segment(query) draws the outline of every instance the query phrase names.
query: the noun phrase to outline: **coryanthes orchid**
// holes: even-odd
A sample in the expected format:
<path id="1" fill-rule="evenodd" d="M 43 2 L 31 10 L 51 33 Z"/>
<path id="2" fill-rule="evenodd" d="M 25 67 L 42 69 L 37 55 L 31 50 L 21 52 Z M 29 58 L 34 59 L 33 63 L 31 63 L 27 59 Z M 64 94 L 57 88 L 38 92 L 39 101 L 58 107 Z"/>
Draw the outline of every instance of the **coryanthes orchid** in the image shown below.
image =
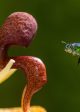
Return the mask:
<path id="1" fill-rule="evenodd" d="M 34 17 L 31 15 L 25 12 L 16 12 L 14 13 L 13 13 L 6 19 L 4 23 L 0 29 L 0 83 L 1 83 L 7 79 L 18 69 L 20 69 L 24 71 L 25 77 L 28 82 L 25 86 L 22 96 L 21 104 L 21 108 L 16 108 L 8 109 L 8 111 L 14 111 L 33 112 L 45 112 L 47 111 L 43 108 L 39 106 L 36 106 L 30 107 L 30 102 L 33 94 L 37 92 L 38 90 L 42 88 L 42 87 L 47 81 L 46 72 L 46 68 L 44 64 L 39 58 L 31 56 L 23 56 L 9 57 L 7 53 L 8 50 L 10 46 L 14 45 L 25 46 L 23 47 L 28 47 L 34 38 L 37 30 L 37 23 Z M 4 109 L 0 109 L 0 112 L 3 110 Z"/>

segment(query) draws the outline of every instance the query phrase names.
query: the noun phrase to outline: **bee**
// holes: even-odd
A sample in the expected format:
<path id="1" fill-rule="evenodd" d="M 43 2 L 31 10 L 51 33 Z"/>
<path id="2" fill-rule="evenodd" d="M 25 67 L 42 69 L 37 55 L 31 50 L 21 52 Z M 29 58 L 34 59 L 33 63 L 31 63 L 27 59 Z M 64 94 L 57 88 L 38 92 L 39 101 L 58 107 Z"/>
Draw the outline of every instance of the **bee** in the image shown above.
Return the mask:
<path id="1" fill-rule="evenodd" d="M 80 62 L 80 43 L 76 42 L 77 43 L 67 43 L 63 41 L 60 42 L 66 45 L 65 46 L 64 51 L 73 55 L 74 56 L 78 56 L 78 65 Z"/>

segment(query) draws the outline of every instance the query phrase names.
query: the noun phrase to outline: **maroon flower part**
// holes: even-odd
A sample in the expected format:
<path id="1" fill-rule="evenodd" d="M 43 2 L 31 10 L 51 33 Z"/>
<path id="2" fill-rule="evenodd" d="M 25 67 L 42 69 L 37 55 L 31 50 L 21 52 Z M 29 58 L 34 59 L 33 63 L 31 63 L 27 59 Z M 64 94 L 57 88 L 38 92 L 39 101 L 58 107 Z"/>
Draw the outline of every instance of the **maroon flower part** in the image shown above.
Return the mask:
<path id="1" fill-rule="evenodd" d="M 16 12 L 14 13 L 13 13 L 9 16 L 8 17 L 5 21 L 0 30 L 0 57 L 2 58 L 6 56 L 7 55 L 6 51 L 10 45 L 19 45 L 27 47 L 29 44 L 30 46 L 31 41 L 34 39 L 37 29 L 37 23 L 33 16 L 27 13 L 23 12 Z"/>
<path id="2" fill-rule="evenodd" d="M 26 46 L 28 46 L 33 39 L 37 29 L 37 25 L 36 21 L 33 17 L 33 16 L 27 13 L 23 12 L 16 12 L 14 13 L 9 16 L 8 17 L 4 23 L 1 29 L 2 30 L 2 34 L 1 37 L 3 41 L 5 41 L 4 43 L 6 44 L 7 42 L 7 45 L 12 44 L 10 45 L 15 44 Z"/>
<path id="3" fill-rule="evenodd" d="M 23 12 L 16 12 L 12 14 L 6 19 L 6 20 L 2 26 L 0 30 L 0 69 L 2 70 L 6 65 L 10 59 L 12 59 L 14 64 L 12 67 L 12 69 L 22 69 L 24 71 L 26 78 L 28 81 L 27 86 L 25 86 L 24 92 L 23 92 L 21 104 L 24 112 L 29 112 L 30 106 L 30 102 L 32 95 L 36 92 L 47 82 L 46 73 L 46 69 L 44 63 L 38 58 L 31 56 L 24 56 L 10 57 L 7 55 L 7 51 L 10 46 L 13 45 L 20 45 L 26 47 L 29 45 L 30 45 L 31 41 L 34 39 L 34 35 L 36 34 L 37 29 L 37 25 L 36 21 L 33 16 L 27 13 Z M 2 74 L 4 72 L 3 70 Z M 13 72 L 11 71 L 10 71 L 11 73 Z"/>
<path id="4" fill-rule="evenodd" d="M 22 105 L 24 112 L 26 112 L 30 107 L 30 100 L 33 94 L 38 91 L 38 90 L 42 88 L 42 87 L 46 82 L 47 81 L 46 78 L 46 70 L 45 66 L 41 60 L 35 57 L 29 56 L 21 56 L 13 58 L 15 61 L 14 68 L 21 68 L 25 73 L 26 78 L 28 81 L 27 86 L 25 86 L 25 87 L 22 99 Z"/>

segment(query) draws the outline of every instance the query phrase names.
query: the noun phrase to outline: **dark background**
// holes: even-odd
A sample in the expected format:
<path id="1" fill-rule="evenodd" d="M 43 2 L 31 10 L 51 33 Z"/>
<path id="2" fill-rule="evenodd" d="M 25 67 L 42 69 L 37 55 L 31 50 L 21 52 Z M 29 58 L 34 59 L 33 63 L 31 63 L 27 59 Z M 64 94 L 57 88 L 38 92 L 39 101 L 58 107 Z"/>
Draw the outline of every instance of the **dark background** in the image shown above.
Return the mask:
<path id="1" fill-rule="evenodd" d="M 31 102 L 32 105 L 40 105 L 44 106 L 47 110 L 49 112 L 79 112 L 80 110 L 80 64 L 78 67 L 77 64 L 77 58 L 65 53 L 64 50 L 64 45 L 61 44 L 62 39 L 63 40 L 67 42 L 80 42 L 80 1 L 78 0 L 4 0 L 0 1 L 0 25 L 2 25 L 6 17 L 12 13 L 12 12 L 19 11 L 23 11 L 31 13 L 36 19 L 38 23 L 38 29 L 37 36 L 29 47 L 25 49 L 21 47 L 11 47 L 8 52 L 10 56 L 25 55 L 30 55 L 35 56 L 41 58 L 46 65 L 47 70 L 48 82 L 43 88 L 43 89 L 34 95 Z M 17 71 L 14 75 L 5 82 L 4 83 L 0 85 L 0 107 L 7 107 L 20 106 L 20 101 L 23 89 L 25 85 L 26 81 L 21 71 Z"/>

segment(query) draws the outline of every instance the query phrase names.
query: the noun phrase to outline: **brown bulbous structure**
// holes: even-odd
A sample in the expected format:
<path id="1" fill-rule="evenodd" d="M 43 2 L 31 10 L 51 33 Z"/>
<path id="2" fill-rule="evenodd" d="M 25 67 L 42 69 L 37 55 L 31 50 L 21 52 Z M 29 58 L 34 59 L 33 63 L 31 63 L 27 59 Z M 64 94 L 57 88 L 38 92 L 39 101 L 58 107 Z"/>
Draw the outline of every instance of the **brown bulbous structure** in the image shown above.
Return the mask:
<path id="1" fill-rule="evenodd" d="M 5 21 L 1 28 L 0 37 L 0 43 L 3 42 L 3 44 L 10 45 L 14 44 L 19 45 L 26 46 L 26 47 L 30 44 L 33 39 L 35 34 L 36 34 L 37 28 L 37 23 L 33 16 L 25 12 L 15 12 L 13 13 L 9 16 L 8 17 Z"/>
<path id="2" fill-rule="evenodd" d="M 5 21 L 4 23 L 0 29 L 0 63 L 2 63 L 1 61 L 5 59 L 7 59 L 7 51 L 9 47 L 9 46 L 14 45 L 18 45 L 26 47 L 28 47 L 34 38 L 35 35 L 37 30 L 37 23 L 34 17 L 31 15 L 25 12 L 15 12 L 13 13 L 9 16 L 8 17 Z"/>

